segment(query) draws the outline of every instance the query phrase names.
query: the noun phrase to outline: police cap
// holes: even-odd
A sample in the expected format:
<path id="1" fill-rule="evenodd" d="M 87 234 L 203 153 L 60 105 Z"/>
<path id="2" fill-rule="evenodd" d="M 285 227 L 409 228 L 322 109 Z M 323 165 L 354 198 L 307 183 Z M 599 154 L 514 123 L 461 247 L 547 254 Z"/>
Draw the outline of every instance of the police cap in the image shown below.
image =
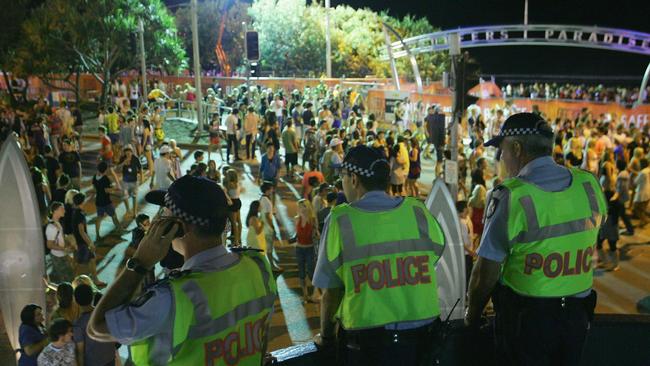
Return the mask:
<path id="1" fill-rule="evenodd" d="M 342 168 L 366 178 L 376 177 L 387 178 L 390 174 L 390 167 L 388 162 L 384 156 L 376 149 L 363 145 L 358 145 L 348 151 L 341 166 Z"/>
<path id="2" fill-rule="evenodd" d="M 200 226 L 207 226 L 220 222 L 226 217 L 228 205 L 225 193 L 220 186 L 211 180 L 203 177 L 198 177 L 186 175 L 173 182 L 167 190 L 153 190 L 146 194 L 145 200 L 150 203 L 169 208 L 173 215 L 186 222 Z"/>
<path id="3" fill-rule="evenodd" d="M 553 138 L 553 132 L 550 128 L 545 120 L 539 115 L 532 113 L 518 113 L 510 116 L 504 123 L 498 135 L 494 137 L 485 143 L 484 146 L 498 146 L 505 137 L 512 136 L 535 135 L 541 135 L 549 138 Z"/>

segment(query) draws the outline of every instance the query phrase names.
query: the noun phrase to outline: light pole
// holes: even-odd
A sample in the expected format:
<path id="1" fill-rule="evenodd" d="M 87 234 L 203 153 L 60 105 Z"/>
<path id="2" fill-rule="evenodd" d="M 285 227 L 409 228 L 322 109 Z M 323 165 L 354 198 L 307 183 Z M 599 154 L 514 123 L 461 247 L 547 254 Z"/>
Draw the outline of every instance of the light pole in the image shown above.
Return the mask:
<path id="1" fill-rule="evenodd" d="M 197 121 L 198 123 L 196 132 L 197 136 L 201 134 L 203 130 L 202 90 L 201 85 L 201 76 L 198 35 L 197 0 L 191 0 L 191 19 L 192 33 L 193 55 L 193 60 L 195 84 L 195 107 L 197 114 Z"/>
<path id="2" fill-rule="evenodd" d="M 326 14 L 326 74 L 328 78 L 332 78 L 331 51 L 331 46 L 330 23 L 330 0 L 325 0 Z"/>
<path id="3" fill-rule="evenodd" d="M 527 26 L 528 24 L 528 0 L 525 0 L 524 17 L 524 25 Z M 525 29 L 524 32 L 524 38 L 527 38 L 527 29 Z M 525 28 L 527 28 L 526 26 Z"/>
<path id="4" fill-rule="evenodd" d="M 146 69 L 146 64 L 144 42 L 144 27 L 142 18 L 140 18 L 138 23 L 139 43 L 141 54 L 141 71 L 142 87 L 142 91 L 141 100 L 146 101 L 148 94 L 147 88 Z"/>

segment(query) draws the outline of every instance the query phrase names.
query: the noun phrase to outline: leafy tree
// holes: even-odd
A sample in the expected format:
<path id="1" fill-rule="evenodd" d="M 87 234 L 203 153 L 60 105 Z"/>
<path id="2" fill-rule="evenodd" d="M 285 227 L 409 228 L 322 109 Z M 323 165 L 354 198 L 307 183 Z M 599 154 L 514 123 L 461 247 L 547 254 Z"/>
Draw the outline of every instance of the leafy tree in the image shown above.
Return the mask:
<path id="1" fill-rule="evenodd" d="M 325 8 L 316 1 L 307 7 L 305 0 L 255 0 L 248 13 L 253 19 L 255 28 L 260 32 L 261 63 L 263 67 L 270 68 L 279 75 L 288 75 L 295 72 L 301 75 L 323 75 L 325 70 Z M 330 25 L 332 48 L 332 66 L 334 76 L 363 77 L 370 75 L 385 77 L 390 76 L 390 64 L 382 59 L 385 48 L 385 40 L 382 27 L 382 22 L 389 24 L 404 38 L 431 32 L 436 30 L 426 19 L 409 16 L 399 19 L 392 17 L 385 13 L 379 14 L 368 9 L 355 9 L 349 6 L 340 5 L 330 9 Z M 416 55 L 422 78 L 438 80 L 443 72 L 449 65 L 447 53 Z M 397 61 L 398 71 L 401 76 L 413 77 L 409 59 L 404 58 Z"/>
<path id="2" fill-rule="evenodd" d="M 229 0 L 217 0 L 198 3 L 197 15 L 198 13 L 199 52 L 202 69 L 209 71 L 220 67 L 216 56 L 215 49 L 217 43 L 222 17 L 225 17 L 224 32 L 222 38 L 222 46 L 232 70 L 244 62 L 244 30 L 242 22 L 251 23 L 247 13 L 248 5 L 242 2 Z M 192 64 L 192 47 L 191 14 L 189 7 L 184 7 L 177 10 L 175 14 L 176 22 L 180 37 L 184 40 L 187 52 Z"/>
<path id="3" fill-rule="evenodd" d="M 1 0 L 0 3 L 0 24 L 2 24 L 2 30 L 0 33 L 0 65 L 6 85 L 10 86 L 10 81 L 8 75 L 8 71 L 17 71 L 14 67 L 20 45 L 23 38 L 22 24 L 29 16 L 32 10 L 41 4 L 42 0 Z M 17 103 L 17 99 L 13 92 L 12 88 L 8 88 L 11 103 L 15 105 Z"/>
<path id="4" fill-rule="evenodd" d="M 59 79 L 71 86 L 70 76 L 81 71 L 91 73 L 102 85 L 102 93 L 100 102 L 104 103 L 111 83 L 121 72 L 138 67 L 138 52 L 135 39 L 139 18 L 143 19 L 145 34 L 145 50 L 149 64 L 168 72 L 175 72 L 180 68 L 185 66 L 185 54 L 180 40 L 176 35 L 174 20 L 160 0 L 79 0 L 74 2 L 67 0 L 46 0 L 34 13 L 24 25 L 26 36 L 21 54 L 26 70 L 53 80 L 55 74 L 60 74 Z M 40 60 L 29 60 L 33 51 L 39 56 Z M 76 87 L 78 91 L 78 77 Z"/>

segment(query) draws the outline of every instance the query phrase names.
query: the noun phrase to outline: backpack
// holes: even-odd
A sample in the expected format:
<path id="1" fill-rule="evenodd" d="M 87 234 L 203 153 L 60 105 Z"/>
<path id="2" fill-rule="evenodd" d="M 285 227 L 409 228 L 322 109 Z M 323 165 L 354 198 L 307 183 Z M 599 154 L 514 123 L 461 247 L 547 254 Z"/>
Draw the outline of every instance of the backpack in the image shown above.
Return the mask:
<path id="1" fill-rule="evenodd" d="M 318 144 L 315 136 L 313 132 L 308 132 L 305 141 L 305 150 L 310 151 L 316 151 L 317 149 L 317 144 Z"/>
<path id="2" fill-rule="evenodd" d="M 54 225 L 54 221 L 52 220 L 48 220 L 48 223 L 43 226 L 43 230 L 44 248 L 45 255 L 49 255 L 51 253 L 51 249 L 47 247 L 47 238 L 46 231 L 48 226 L 50 225 Z M 57 242 L 60 234 L 60 231 L 57 227 L 57 232 L 54 241 Z"/>

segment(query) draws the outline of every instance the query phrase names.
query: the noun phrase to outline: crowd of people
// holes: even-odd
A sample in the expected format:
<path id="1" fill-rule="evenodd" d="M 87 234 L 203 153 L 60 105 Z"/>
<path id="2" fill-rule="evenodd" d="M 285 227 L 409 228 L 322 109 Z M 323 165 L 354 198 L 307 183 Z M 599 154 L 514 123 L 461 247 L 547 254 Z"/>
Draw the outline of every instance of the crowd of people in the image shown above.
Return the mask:
<path id="1" fill-rule="evenodd" d="M 222 185 L 229 202 L 228 225 L 222 239 L 234 246 L 246 246 L 264 251 L 275 272 L 282 272 L 273 248 L 281 240 L 295 242 L 300 285 L 304 302 L 320 302 L 319 290 L 311 286 L 321 232 L 331 208 L 346 201 L 340 178 L 344 153 L 354 146 L 365 145 L 379 152 L 390 165 L 390 195 L 421 197 L 419 185 L 423 158 L 435 161 L 435 174 L 442 174 L 442 160 L 450 158 L 449 126 L 439 107 L 417 104 L 419 113 L 397 113 L 395 121 L 377 121 L 374 115 L 367 113 L 362 99 L 354 90 L 322 85 L 289 93 L 268 88 L 240 86 L 227 93 L 216 85 L 206 91 L 210 123 L 208 151 L 194 150 L 192 167 L 182 172 L 181 161 L 186 158 L 176 142 L 165 135 L 166 118 L 177 109 L 176 97 L 192 98 L 191 86 L 174 87 L 175 98 L 167 97 L 164 83 L 156 81 L 148 102 L 118 81 L 111 104 L 99 109 L 100 154 L 91 175 L 90 184 L 82 184 L 83 171 L 81 162 L 83 118 L 80 110 L 62 103 L 54 109 L 42 97 L 29 108 L 0 107 L 0 129 L 3 139 L 11 133 L 17 138 L 29 164 L 42 217 L 49 266 L 48 277 L 58 299 L 58 308 L 46 312 L 53 315 L 45 322 L 41 306 L 27 305 L 21 315 L 21 365 L 71 364 L 68 360 L 80 361 L 87 353 L 104 352 L 107 363 L 115 359 L 115 345 L 106 346 L 85 338 L 84 314 L 90 312 L 99 288 L 107 285 L 97 277 L 95 242 L 102 240 L 101 221 L 110 216 L 116 231 L 123 232 L 131 219 L 137 224 L 125 256 L 131 255 L 148 228 L 149 217 L 138 212 L 138 188 L 164 189 L 184 175 L 204 177 Z M 598 250 L 602 268 L 618 269 L 619 219 L 625 224 L 624 236 L 635 233 L 630 217 L 638 218 L 640 227 L 650 222 L 646 209 L 650 199 L 649 126 L 624 126 L 604 116 L 594 117 L 586 109 L 577 117 L 552 121 L 556 144 L 553 157 L 559 164 L 588 170 L 598 177 L 609 203 L 608 220 L 599 233 Z M 458 148 L 459 200 L 457 207 L 467 258 L 468 275 L 476 253 L 482 231 L 487 191 L 500 183 L 499 173 L 491 152 L 481 142 L 497 134 L 504 120 L 513 112 L 505 108 L 490 112 L 470 110 L 462 124 Z M 303 186 L 295 220 L 295 232 L 282 239 L 275 192 L 281 179 Z M 260 165 L 255 180 L 260 186 L 261 197 L 250 204 L 242 221 L 241 159 Z M 94 241 L 87 231 L 87 209 L 93 203 L 97 213 Z M 167 270 L 181 267 L 183 258 L 172 250 L 161 264 Z M 551 88 L 547 85 L 535 88 L 546 95 L 570 88 Z M 126 215 L 118 218 L 115 207 L 124 202 Z M 609 251 L 602 251 L 603 241 L 608 241 Z M 598 93 L 579 88 L 584 95 Z M 148 282 L 156 280 L 152 272 Z M 242 239 L 245 225 L 248 234 Z"/>
<path id="2" fill-rule="evenodd" d="M 521 83 L 517 85 L 508 84 L 502 87 L 502 92 L 505 97 L 512 98 L 551 99 L 556 99 L 579 100 L 593 102 L 609 103 L 613 102 L 626 105 L 631 105 L 640 98 L 644 104 L 650 102 L 650 87 L 645 89 L 641 94 L 638 87 L 633 88 L 621 86 L 605 86 L 602 84 L 595 85 L 546 82 L 547 83 L 537 82 L 533 83 Z"/>

